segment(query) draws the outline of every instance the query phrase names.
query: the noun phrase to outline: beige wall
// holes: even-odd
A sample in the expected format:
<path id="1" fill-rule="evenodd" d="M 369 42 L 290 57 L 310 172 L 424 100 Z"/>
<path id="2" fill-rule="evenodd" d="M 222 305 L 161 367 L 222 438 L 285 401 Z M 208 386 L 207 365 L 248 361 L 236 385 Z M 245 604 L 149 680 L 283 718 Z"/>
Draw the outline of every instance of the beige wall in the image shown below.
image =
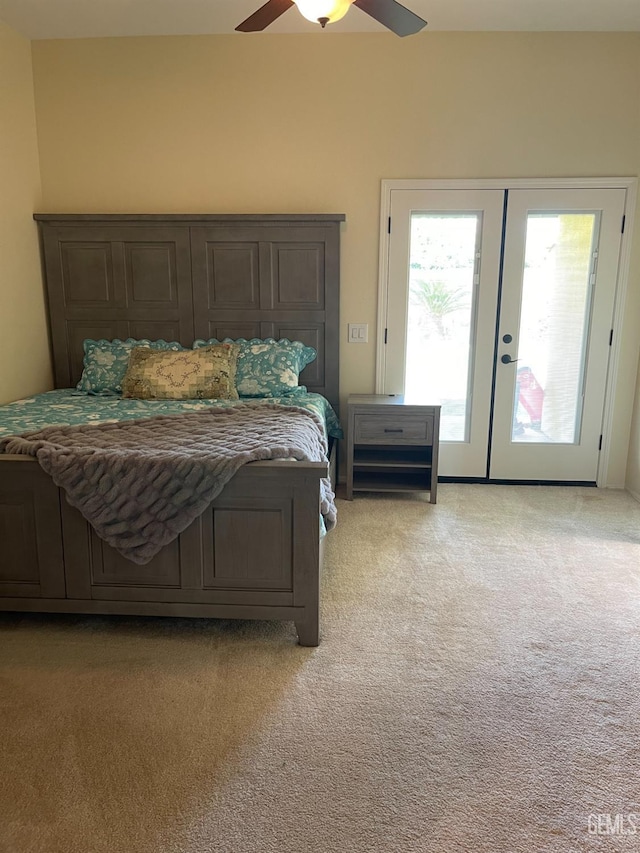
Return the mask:
<path id="1" fill-rule="evenodd" d="M 44 311 L 42 282 L 36 228 L 31 216 L 40 204 L 40 180 L 37 145 L 30 43 L 0 22 L 0 365 L 0 404 L 51 387 L 47 333 Z"/>
<path id="2" fill-rule="evenodd" d="M 629 448 L 626 482 L 626 486 L 636 499 L 640 501 L 640 380 L 636 389 L 635 399 L 635 403 L 631 428 L 631 438 Z"/>
<path id="3" fill-rule="evenodd" d="M 33 50 L 44 208 L 48 211 L 241 212 L 344 212 L 342 280 L 342 392 L 371 391 L 374 386 L 380 179 L 385 178 L 636 176 L 640 169 L 640 34 L 528 34 L 426 33 L 403 40 L 390 35 L 343 35 L 327 33 L 312 35 L 220 36 L 35 42 Z M 637 361 L 640 258 L 635 252 L 617 392 L 610 485 L 623 485 Z M 370 326 L 369 345 L 346 344 L 346 323 L 365 322 Z"/>
<path id="4" fill-rule="evenodd" d="M 640 501 L 640 364 L 639 362 L 636 384 L 630 435 L 625 486 Z M 630 305 L 626 317 L 626 324 L 629 328 L 629 352 L 640 353 L 640 300 L 630 300 Z M 640 197 L 635 218 L 635 228 L 636 238 L 634 242 L 634 258 L 632 262 L 632 268 L 635 272 L 630 283 L 636 290 L 640 290 L 640 237 Z M 628 364 L 631 368 L 631 357 Z"/>

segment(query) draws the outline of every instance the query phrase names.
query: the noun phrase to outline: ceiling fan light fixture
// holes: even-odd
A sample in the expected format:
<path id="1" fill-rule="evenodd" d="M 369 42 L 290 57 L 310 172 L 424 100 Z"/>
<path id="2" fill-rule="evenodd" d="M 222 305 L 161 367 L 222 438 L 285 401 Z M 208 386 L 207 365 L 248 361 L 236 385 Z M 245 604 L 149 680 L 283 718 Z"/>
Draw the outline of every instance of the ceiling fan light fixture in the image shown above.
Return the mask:
<path id="1" fill-rule="evenodd" d="M 333 23 L 344 17 L 352 4 L 353 0 L 294 0 L 294 1 L 300 12 L 306 19 L 314 23 L 321 23 L 322 28 L 328 23 Z"/>
<path id="2" fill-rule="evenodd" d="M 428 23 L 396 0 L 267 0 L 264 4 L 234 29 L 240 32 L 262 32 L 295 4 L 303 16 L 313 23 L 319 23 L 323 29 L 327 24 L 338 20 L 346 14 L 352 4 L 392 32 L 401 37 L 417 33 Z"/>

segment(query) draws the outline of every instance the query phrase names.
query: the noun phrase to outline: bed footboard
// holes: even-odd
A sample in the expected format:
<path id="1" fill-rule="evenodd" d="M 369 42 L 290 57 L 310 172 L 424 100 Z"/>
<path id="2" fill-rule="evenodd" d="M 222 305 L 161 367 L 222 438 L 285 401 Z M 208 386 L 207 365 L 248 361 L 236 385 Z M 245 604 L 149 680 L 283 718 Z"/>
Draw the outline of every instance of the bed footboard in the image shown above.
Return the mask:
<path id="1" fill-rule="evenodd" d="M 100 539 L 78 511 L 68 505 L 63 495 L 34 459 L 8 455 L 0 457 L 0 610 L 287 620 L 294 620 L 301 645 L 319 644 L 319 579 L 322 553 L 320 533 L 320 478 L 328 476 L 328 464 L 280 461 L 255 462 L 241 468 L 203 515 L 145 565 L 133 564 Z"/>

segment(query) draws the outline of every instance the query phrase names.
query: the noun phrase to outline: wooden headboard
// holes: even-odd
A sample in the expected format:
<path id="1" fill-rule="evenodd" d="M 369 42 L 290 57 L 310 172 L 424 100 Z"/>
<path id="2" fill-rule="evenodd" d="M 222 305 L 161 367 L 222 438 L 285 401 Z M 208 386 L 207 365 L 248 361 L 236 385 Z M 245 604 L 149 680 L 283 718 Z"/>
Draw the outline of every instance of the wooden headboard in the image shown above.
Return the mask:
<path id="1" fill-rule="evenodd" d="M 189 347 L 195 338 L 291 338 L 315 347 L 319 357 L 301 373 L 300 383 L 325 396 L 339 410 L 339 233 L 344 214 L 259 215 L 115 214 L 35 214 L 41 237 L 56 388 L 74 387 L 82 373 L 83 339 L 141 338 L 175 340 Z"/>

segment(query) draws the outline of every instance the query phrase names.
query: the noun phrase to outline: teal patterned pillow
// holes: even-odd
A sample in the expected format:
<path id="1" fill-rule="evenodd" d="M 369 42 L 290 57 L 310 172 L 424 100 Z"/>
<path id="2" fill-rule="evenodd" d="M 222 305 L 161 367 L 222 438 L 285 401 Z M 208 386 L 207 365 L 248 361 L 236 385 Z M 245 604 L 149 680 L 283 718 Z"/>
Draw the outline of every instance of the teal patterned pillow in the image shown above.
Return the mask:
<path id="1" fill-rule="evenodd" d="M 283 339 L 277 341 L 272 338 L 247 340 L 226 338 L 222 341 L 214 338 L 207 340 L 197 339 L 193 344 L 194 349 L 218 343 L 237 343 L 240 347 L 237 363 L 236 387 L 240 397 L 273 397 L 306 392 L 307 388 L 298 384 L 299 373 L 316 358 L 317 354 L 315 349 L 300 342 Z"/>
<path id="2" fill-rule="evenodd" d="M 185 349 L 179 342 L 167 342 L 163 340 L 153 341 L 146 339 L 137 340 L 130 338 L 124 341 L 117 339 L 111 341 L 86 339 L 83 343 L 85 353 L 83 374 L 75 389 L 79 391 L 95 395 L 116 395 L 122 393 L 122 381 L 127 370 L 131 352 L 134 347 L 147 347 L 152 349 L 181 351 Z"/>

